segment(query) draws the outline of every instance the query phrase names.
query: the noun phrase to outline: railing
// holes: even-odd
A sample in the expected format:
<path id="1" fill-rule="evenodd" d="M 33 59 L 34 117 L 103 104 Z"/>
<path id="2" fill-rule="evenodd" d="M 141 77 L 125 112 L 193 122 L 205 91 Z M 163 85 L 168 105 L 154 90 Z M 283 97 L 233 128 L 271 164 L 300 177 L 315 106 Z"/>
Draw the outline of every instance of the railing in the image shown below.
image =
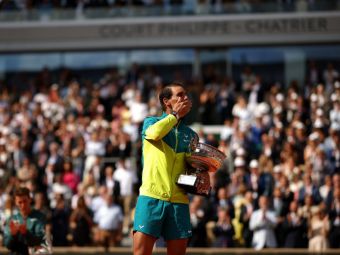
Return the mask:
<path id="1" fill-rule="evenodd" d="M 222 4 L 218 4 L 218 0 L 216 4 L 209 4 L 209 0 L 199 4 L 198 1 L 193 0 L 191 1 L 183 1 L 183 4 L 165 4 L 170 1 L 164 1 L 164 5 L 142 6 L 136 6 L 130 5 L 122 7 L 92 8 L 59 9 L 57 8 L 40 8 L 28 10 L 15 11 L 11 10 L 0 10 L 0 21 L 14 22 L 29 21 L 45 21 L 68 20 L 107 19 L 123 17 L 148 17 L 152 16 L 156 17 L 167 16 L 194 15 L 225 14 L 265 13 L 292 12 L 334 11 L 340 10 L 340 0 L 329 0 L 325 1 L 321 0 L 311 1 L 292 1 L 292 5 L 284 2 L 280 4 L 276 1 L 263 1 L 263 3 L 255 3 L 244 1 L 235 1 L 235 3 Z"/>
<path id="2" fill-rule="evenodd" d="M 312 252 L 307 249 L 266 249 L 259 251 L 253 249 L 235 248 L 188 248 L 186 254 L 189 255 L 257 255 L 261 254 L 272 255 L 304 255 L 315 254 L 332 255 L 339 254 L 340 250 L 338 249 L 329 249 L 321 252 Z M 118 247 L 110 247 L 109 252 L 105 252 L 103 247 L 56 247 L 52 250 L 54 255 L 58 254 L 62 255 L 65 254 L 75 255 L 94 254 L 98 255 L 105 254 L 125 255 L 130 254 L 132 255 L 132 247 L 126 247 L 122 248 Z M 153 252 L 153 254 L 164 255 L 166 254 L 166 248 L 156 248 Z M 0 254 L 9 254 L 9 252 L 4 248 L 0 246 Z"/>

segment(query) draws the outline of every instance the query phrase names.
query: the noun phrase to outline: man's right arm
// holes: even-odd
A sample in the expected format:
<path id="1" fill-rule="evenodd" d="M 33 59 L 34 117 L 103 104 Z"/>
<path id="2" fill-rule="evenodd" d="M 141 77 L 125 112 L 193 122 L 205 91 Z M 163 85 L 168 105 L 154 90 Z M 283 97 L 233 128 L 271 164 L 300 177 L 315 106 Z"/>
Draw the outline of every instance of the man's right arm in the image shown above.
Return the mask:
<path id="1" fill-rule="evenodd" d="M 10 222 L 13 220 L 10 218 L 6 220 L 6 222 L 4 232 L 4 246 L 8 248 L 9 249 L 11 248 L 8 246 L 13 246 L 10 244 L 12 244 L 15 238 L 16 237 L 12 236 L 10 229 Z"/>
<path id="2" fill-rule="evenodd" d="M 23 236 L 25 239 L 26 243 L 30 246 L 38 246 L 42 244 L 46 235 L 45 229 L 46 227 L 46 222 L 44 217 L 42 214 L 38 216 L 40 217 L 35 218 L 37 219 L 36 227 L 35 225 L 34 229 L 27 230 L 25 234 Z"/>

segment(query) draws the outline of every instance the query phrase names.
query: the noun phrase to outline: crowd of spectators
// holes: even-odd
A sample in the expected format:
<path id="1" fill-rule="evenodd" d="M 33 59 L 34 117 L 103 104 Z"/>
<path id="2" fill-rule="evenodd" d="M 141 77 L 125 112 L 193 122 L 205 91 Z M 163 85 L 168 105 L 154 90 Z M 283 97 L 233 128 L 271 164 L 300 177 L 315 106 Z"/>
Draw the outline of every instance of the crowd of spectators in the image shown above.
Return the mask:
<path id="1" fill-rule="evenodd" d="M 128 7 L 132 8 L 137 7 L 160 7 L 159 11 L 163 8 L 165 12 L 171 11 L 173 6 L 174 7 L 173 11 L 184 14 L 205 13 L 208 11 L 212 13 L 227 13 L 231 12 L 235 13 L 244 13 L 264 11 L 299 11 L 316 10 L 324 8 L 331 10 L 330 8 L 338 8 L 339 4 L 337 0 L 330 0 L 326 1 L 318 0 L 243 0 L 63 0 L 59 1 L 53 0 L 0 0 L 0 10 L 11 11 L 25 11 L 35 9 L 44 11 L 54 9 L 58 9 L 109 8 L 124 8 Z"/>
<path id="2" fill-rule="evenodd" d="M 193 102 L 193 113 L 188 119 L 205 125 L 220 124 L 221 128 L 218 134 L 206 133 L 199 128 L 200 141 L 217 147 L 227 155 L 222 167 L 211 176 L 212 190 L 208 197 L 190 196 L 190 210 L 193 234 L 189 244 L 193 247 L 253 247 L 257 249 L 268 247 L 303 247 L 313 249 L 340 248 L 340 92 L 339 73 L 330 63 L 324 71 L 311 62 L 306 77 L 306 84 L 262 84 L 261 78 L 248 67 L 242 72 L 239 85 L 228 78 L 206 73 L 201 78 L 183 81 Z M 0 88 L 0 202 L 1 230 L 5 220 L 16 211 L 12 195 L 16 186 L 25 186 L 29 188 L 34 199 L 33 206 L 46 214 L 48 221 L 47 230 L 53 235 L 53 246 L 85 246 L 89 245 L 120 246 L 124 237 L 130 234 L 133 212 L 141 176 L 141 154 L 140 127 L 145 116 L 159 114 L 160 108 L 157 96 L 165 82 L 151 68 L 144 69 L 135 64 L 123 75 L 113 68 L 98 81 L 82 80 L 73 75 L 70 70 L 64 69 L 56 77 L 46 68 L 32 80 L 26 80 L 25 85 L 17 87 L 2 82 Z"/>

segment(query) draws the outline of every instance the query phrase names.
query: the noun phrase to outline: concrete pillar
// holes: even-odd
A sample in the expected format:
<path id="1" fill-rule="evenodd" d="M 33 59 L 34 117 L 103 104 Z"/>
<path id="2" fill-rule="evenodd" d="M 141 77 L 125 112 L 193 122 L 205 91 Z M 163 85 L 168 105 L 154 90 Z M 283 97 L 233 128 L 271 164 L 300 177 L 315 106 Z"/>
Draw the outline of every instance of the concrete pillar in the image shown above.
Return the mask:
<path id="1" fill-rule="evenodd" d="M 232 59 L 230 50 L 229 48 L 226 52 L 226 76 L 230 78 L 234 78 L 232 76 Z"/>
<path id="2" fill-rule="evenodd" d="M 302 50 L 296 49 L 285 49 L 284 52 L 284 63 L 285 71 L 284 69 L 285 79 L 285 85 L 288 86 L 291 82 L 291 81 L 295 80 L 297 81 L 300 88 L 304 86 L 305 82 L 306 55 L 305 54 Z"/>
<path id="3" fill-rule="evenodd" d="M 6 61 L 5 57 L 0 57 L 0 80 L 4 79 L 6 70 L 6 64 L 5 60 Z"/>
<path id="4" fill-rule="evenodd" d="M 195 49 L 194 52 L 194 58 L 192 72 L 192 76 L 195 77 L 200 77 L 201 75 L 201 58 L 200 53 L 202 52 L 198 49 Z"/>

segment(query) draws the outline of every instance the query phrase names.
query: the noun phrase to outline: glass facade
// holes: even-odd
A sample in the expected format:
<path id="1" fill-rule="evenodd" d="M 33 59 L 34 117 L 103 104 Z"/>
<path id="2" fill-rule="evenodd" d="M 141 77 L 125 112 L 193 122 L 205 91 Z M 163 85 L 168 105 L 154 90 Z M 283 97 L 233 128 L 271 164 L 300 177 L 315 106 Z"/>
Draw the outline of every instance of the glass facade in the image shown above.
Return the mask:
<path id="1" fill-rule="evenodd" d="M 124 74 L 134 62 L 143 67 L 151 67 L 166 80 L 171 80 L 178 70 L 187 79 L 202 75 L 212 70 L 217 77 L 229 77 L 233 79 L 237 82 L 240 77 L 242 70 L 245 66 L 250 66 L 254 72 L 258 74 L 264 78 L 266 83 L 281 82 L 288 85 L 292 80 L 296 80 L 299 84 L 303 85 L 305 81 L 305 75 L 309 61 L 314 61 L 318 63 L 319 69 L 324 70 L 328 63 L 332 63 L 336 68 L 340 68 L 340 45 L 321 45 L 307 46 L 302 45 L 298 46 L 238 47 L 202 49 L 187 48 L 181 49 L 159 49 L 137 50 L 72 52 L 32 53 L 8 54 L 0 54 L 0 77 L 5 80 L 9 74 L 13 74 L 17 72 L 31 73 L 38 72 L 45 68 L 55 71 L 65 68 L 73 70 L 100 70 L 114 67 Z"/>

